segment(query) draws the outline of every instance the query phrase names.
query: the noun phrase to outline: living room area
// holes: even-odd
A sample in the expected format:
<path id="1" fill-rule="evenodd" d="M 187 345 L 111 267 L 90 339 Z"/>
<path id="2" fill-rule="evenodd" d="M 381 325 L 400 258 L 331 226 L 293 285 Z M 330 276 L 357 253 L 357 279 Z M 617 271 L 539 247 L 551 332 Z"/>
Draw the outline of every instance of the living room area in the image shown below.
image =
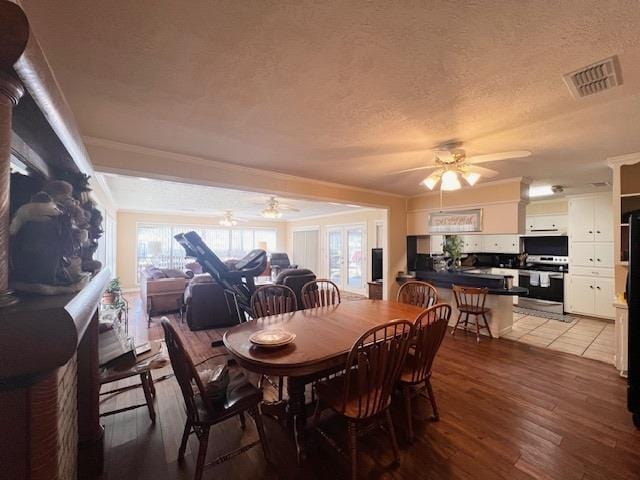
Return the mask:
<path id="1" fill-rule="evenodd" d="M 193 258 L 188 257 L 174 236 L 194 230 L 222 261 L 231 267 L 256 248 L 267 252 L 267 267 L 256 275 L 256 284 L 286 283 L 290 277 L 300 275 L 299 286 L 316 278 L 327 278 L 336 284 L 344 296 L 355 299 L 369 296 L 369 283 L 372 283 L 371 295 L 382 295 L 382 259 L 386 210 L 333 202 L 322 202 L 280 197 L 267 194 L 110 173 L 97 173 L 95 181 L 116 207 L 117 227 L 106 233 L 114 237 L 114 271 L 123 292 L 130 298 L 140 295 L 143 310 L 149 318 L 169 312 L 179 313 L 193 331 L 231 324 L 236 320 L 226 307 L 223 291 Z"/>

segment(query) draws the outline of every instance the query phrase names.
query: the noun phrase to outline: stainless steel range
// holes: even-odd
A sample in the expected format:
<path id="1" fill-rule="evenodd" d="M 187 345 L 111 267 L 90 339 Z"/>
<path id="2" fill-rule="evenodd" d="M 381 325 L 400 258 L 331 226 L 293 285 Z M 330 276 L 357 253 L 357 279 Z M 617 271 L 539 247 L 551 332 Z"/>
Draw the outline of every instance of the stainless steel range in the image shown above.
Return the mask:
<path id="1" fill-rule="evenodd" d="M 518 300 L 518 306 L 525 308 L 559 314 L 564 314 L 564 274 L 568 272 L 568 266 L 569 260 L 567 256 L 540 255 L 530 255 L 527 259 L 527 264 L 519 271 L 519 286 L 527 288 L 530 292 L 525 296 L 521 295 Z"/>

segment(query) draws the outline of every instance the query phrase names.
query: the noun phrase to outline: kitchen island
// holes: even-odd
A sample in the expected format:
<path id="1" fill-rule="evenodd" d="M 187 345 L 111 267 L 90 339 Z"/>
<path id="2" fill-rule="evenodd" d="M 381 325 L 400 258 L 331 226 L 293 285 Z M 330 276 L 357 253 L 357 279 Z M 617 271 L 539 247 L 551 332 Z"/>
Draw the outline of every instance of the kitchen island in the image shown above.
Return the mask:
<path id="1" fill-rule="evenodd" d="M 472 287 L 485 287 L 489 289 L 485 306 L 492 310 L 487 316 L 489 326 L 494 337 L 498 338 L 511 331 L 513 323 L 513 296 L 527 294 L 527 288 L 517 287 L 505 288 L 505 276 L 486 273 L 471 269 L 449 271 L 417 271 L 414 276 L 397 276 L 397 281 L 401 284 L 407 281 L 414 280 L 424 281 L 433 285 L 438 291 L 439 302 L 451 305 L 452 309 L 451 319 L 449 323 L 452 327 L 456 323 L 459 313 L 457 309 L 452 289 L 453 285 Z M 480 331 L 484 335 L 488 335 L 486 329 Z"/>

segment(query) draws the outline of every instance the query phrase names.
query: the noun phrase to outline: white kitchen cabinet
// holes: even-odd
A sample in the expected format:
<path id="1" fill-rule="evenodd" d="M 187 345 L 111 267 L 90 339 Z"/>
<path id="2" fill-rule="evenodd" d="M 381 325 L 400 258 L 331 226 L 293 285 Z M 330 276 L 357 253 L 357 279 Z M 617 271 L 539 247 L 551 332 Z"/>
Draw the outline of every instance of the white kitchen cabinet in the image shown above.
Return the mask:
<path id="1" fill-rule="evenodd" d="M 597 278 L 594 283 L 595 287 L 595 302 L 594 313 L 596 316 L 608 318 L 615 318 L 615 309 L 613 305 L 615 293 L 614 280 L 613 278 Z"/>
<path id="2" fill-rule="evenodd" d="M 527 232 L 531 233 L 548 231 L 549 232 L 565 231 L 567 227 L 567 214 L 551 214 L 549 215 L 531 215 L 526 217 L 526 228 Z"/>
<path id="3" fill-rule="evenodd" d="M 614 238 L 613 233 L 613 210 L 612 199 L 610 195 L 600 196 L 595 198 L 594 207 L 594 240 L 600 242 L 613 242 Z"/>
<path id="4" fill-rule="evenodd" d="M 569 289 L 567 296 L 568 302 L 567 310 L 573 313 L 579 313 L 591 315 L 595 312 L 595 295 L 594 278 L 589 276 L 569 275 L 568 287 Z"/>
<path id="5" fill-rule="evenodd" d="M 602 243 L 594 243 L 594 265 L 599 268 L 614 268 L 614 246 L 612 242 L 604 242 Z"/>
<path id="6" fill-rule="evenodd" d="M 610 195 L 600 195 L 598 196 L 573 198 L 569 200 L 569 214 L 568 231 L 571 241 L 576 242 L 587 242 L 591 241 L 606 242 L 613 242 L 613 215 L 612 200 Z"/>
<path id="7" fill-rule="evenodd" d="M 475 253 L 483 251 L 483 235 L 462 235 L 463 245 L 463 253 Z"/>
<path id="8" fill-rule="evenodd" d="M 570 265 L 574 266 L 595 267 L 595 257 L 594 259 L 595 252 L 595 248 L 593 243 L 587 242 L 585 243 L 573 243 L 571 247 L 570 258 Z"/>
<path id="9" fill-rule="evenodd" d="M 594 232 L 595 230 L 595 207 L 596 201 L 594 197 L 580 197 L 578 198 L 571 198 L 569 201 L 568 231 L 571 241 L 578 242 L 586 242 L 595 240 Z"/>
<path id="10" fill-rule="evenodd" d="M 570 259 L 570 265 L 580 267 L 613 268 L 614 264 L 614 252 L 613 243 L 609 242 L 600 243 L 584 242 L 576 242 L 571 244 Z"/>
<path id="11" fill-rule="evenodd" d="M 567 296 L 568 303 L 566 310 L 573 313 L 609 318 L 614 318 L 615 314 L 615 310 L 613 306 L 614 292 L 614 280 L 611 278 L 601 278 L 589 276 L 570 274 L 567 284 L 568 291 Z"/>
<path id="12" fill-rule="evenodd" d="M 442 254 L 444 253 L 443 249 L 444 243 L 444 235 L 430 235 L 430 254 Z"/>
<path id="13" fill-rule="evenodd" d="M 519 236 L 515 235 L 483 235 L 483 252 L 488 253 L 494 253 L 515 254 L 520 253 L 520 247 L 519 249 L 520 241 Z"/>

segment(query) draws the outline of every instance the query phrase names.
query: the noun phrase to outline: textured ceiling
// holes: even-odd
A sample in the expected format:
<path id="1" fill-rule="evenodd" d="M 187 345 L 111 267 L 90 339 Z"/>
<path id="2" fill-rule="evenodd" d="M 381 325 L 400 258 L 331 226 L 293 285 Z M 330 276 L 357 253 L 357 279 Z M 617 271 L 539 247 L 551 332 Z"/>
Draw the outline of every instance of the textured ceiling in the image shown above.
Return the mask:
<path id="1" fill-rule="evenodd" d="M 537 180 L 576 186 L 609 178 L 604 158 L 640 150 L 640 8 L 637 0 L 487 1 L 372 2 L 368 1 L 228 1 L 194 0 L 187 2 L 68 0 L 26 0 L 22 2 L 85 135 L 320 179 L 407 194 L 419 193 L 422 173 L 388 177 L 390 171 L 417 166 L 430 157 L 424 150 L 452 138 L 463 140 L 470 155 L 526 148 L 534 153 L 529 159 L 485 164 L 500 171 L 500 178 L 525 175 Z M 563 82 L 563 74 L 615 54 L 621 59 L 623 86 L 589 98 L 574 100 Z"/>
<path id="2" fill-rule="evenodd" d="M 265 220 L 260 213 L 270 196 L 250 192 L 166 181 L 105 173 L 97 173 L 109 188 L 118 209 L 149 212 L 212 216 L 222 216 L 226 210 L 231 210 L 237 218 Z M 283 217 L 275 221 L 287 221 L 322 215 L 359 211 L 360 207 L 277 197 L 278 201 L 299 209 L 299 212 L 284 211 Z"/>

